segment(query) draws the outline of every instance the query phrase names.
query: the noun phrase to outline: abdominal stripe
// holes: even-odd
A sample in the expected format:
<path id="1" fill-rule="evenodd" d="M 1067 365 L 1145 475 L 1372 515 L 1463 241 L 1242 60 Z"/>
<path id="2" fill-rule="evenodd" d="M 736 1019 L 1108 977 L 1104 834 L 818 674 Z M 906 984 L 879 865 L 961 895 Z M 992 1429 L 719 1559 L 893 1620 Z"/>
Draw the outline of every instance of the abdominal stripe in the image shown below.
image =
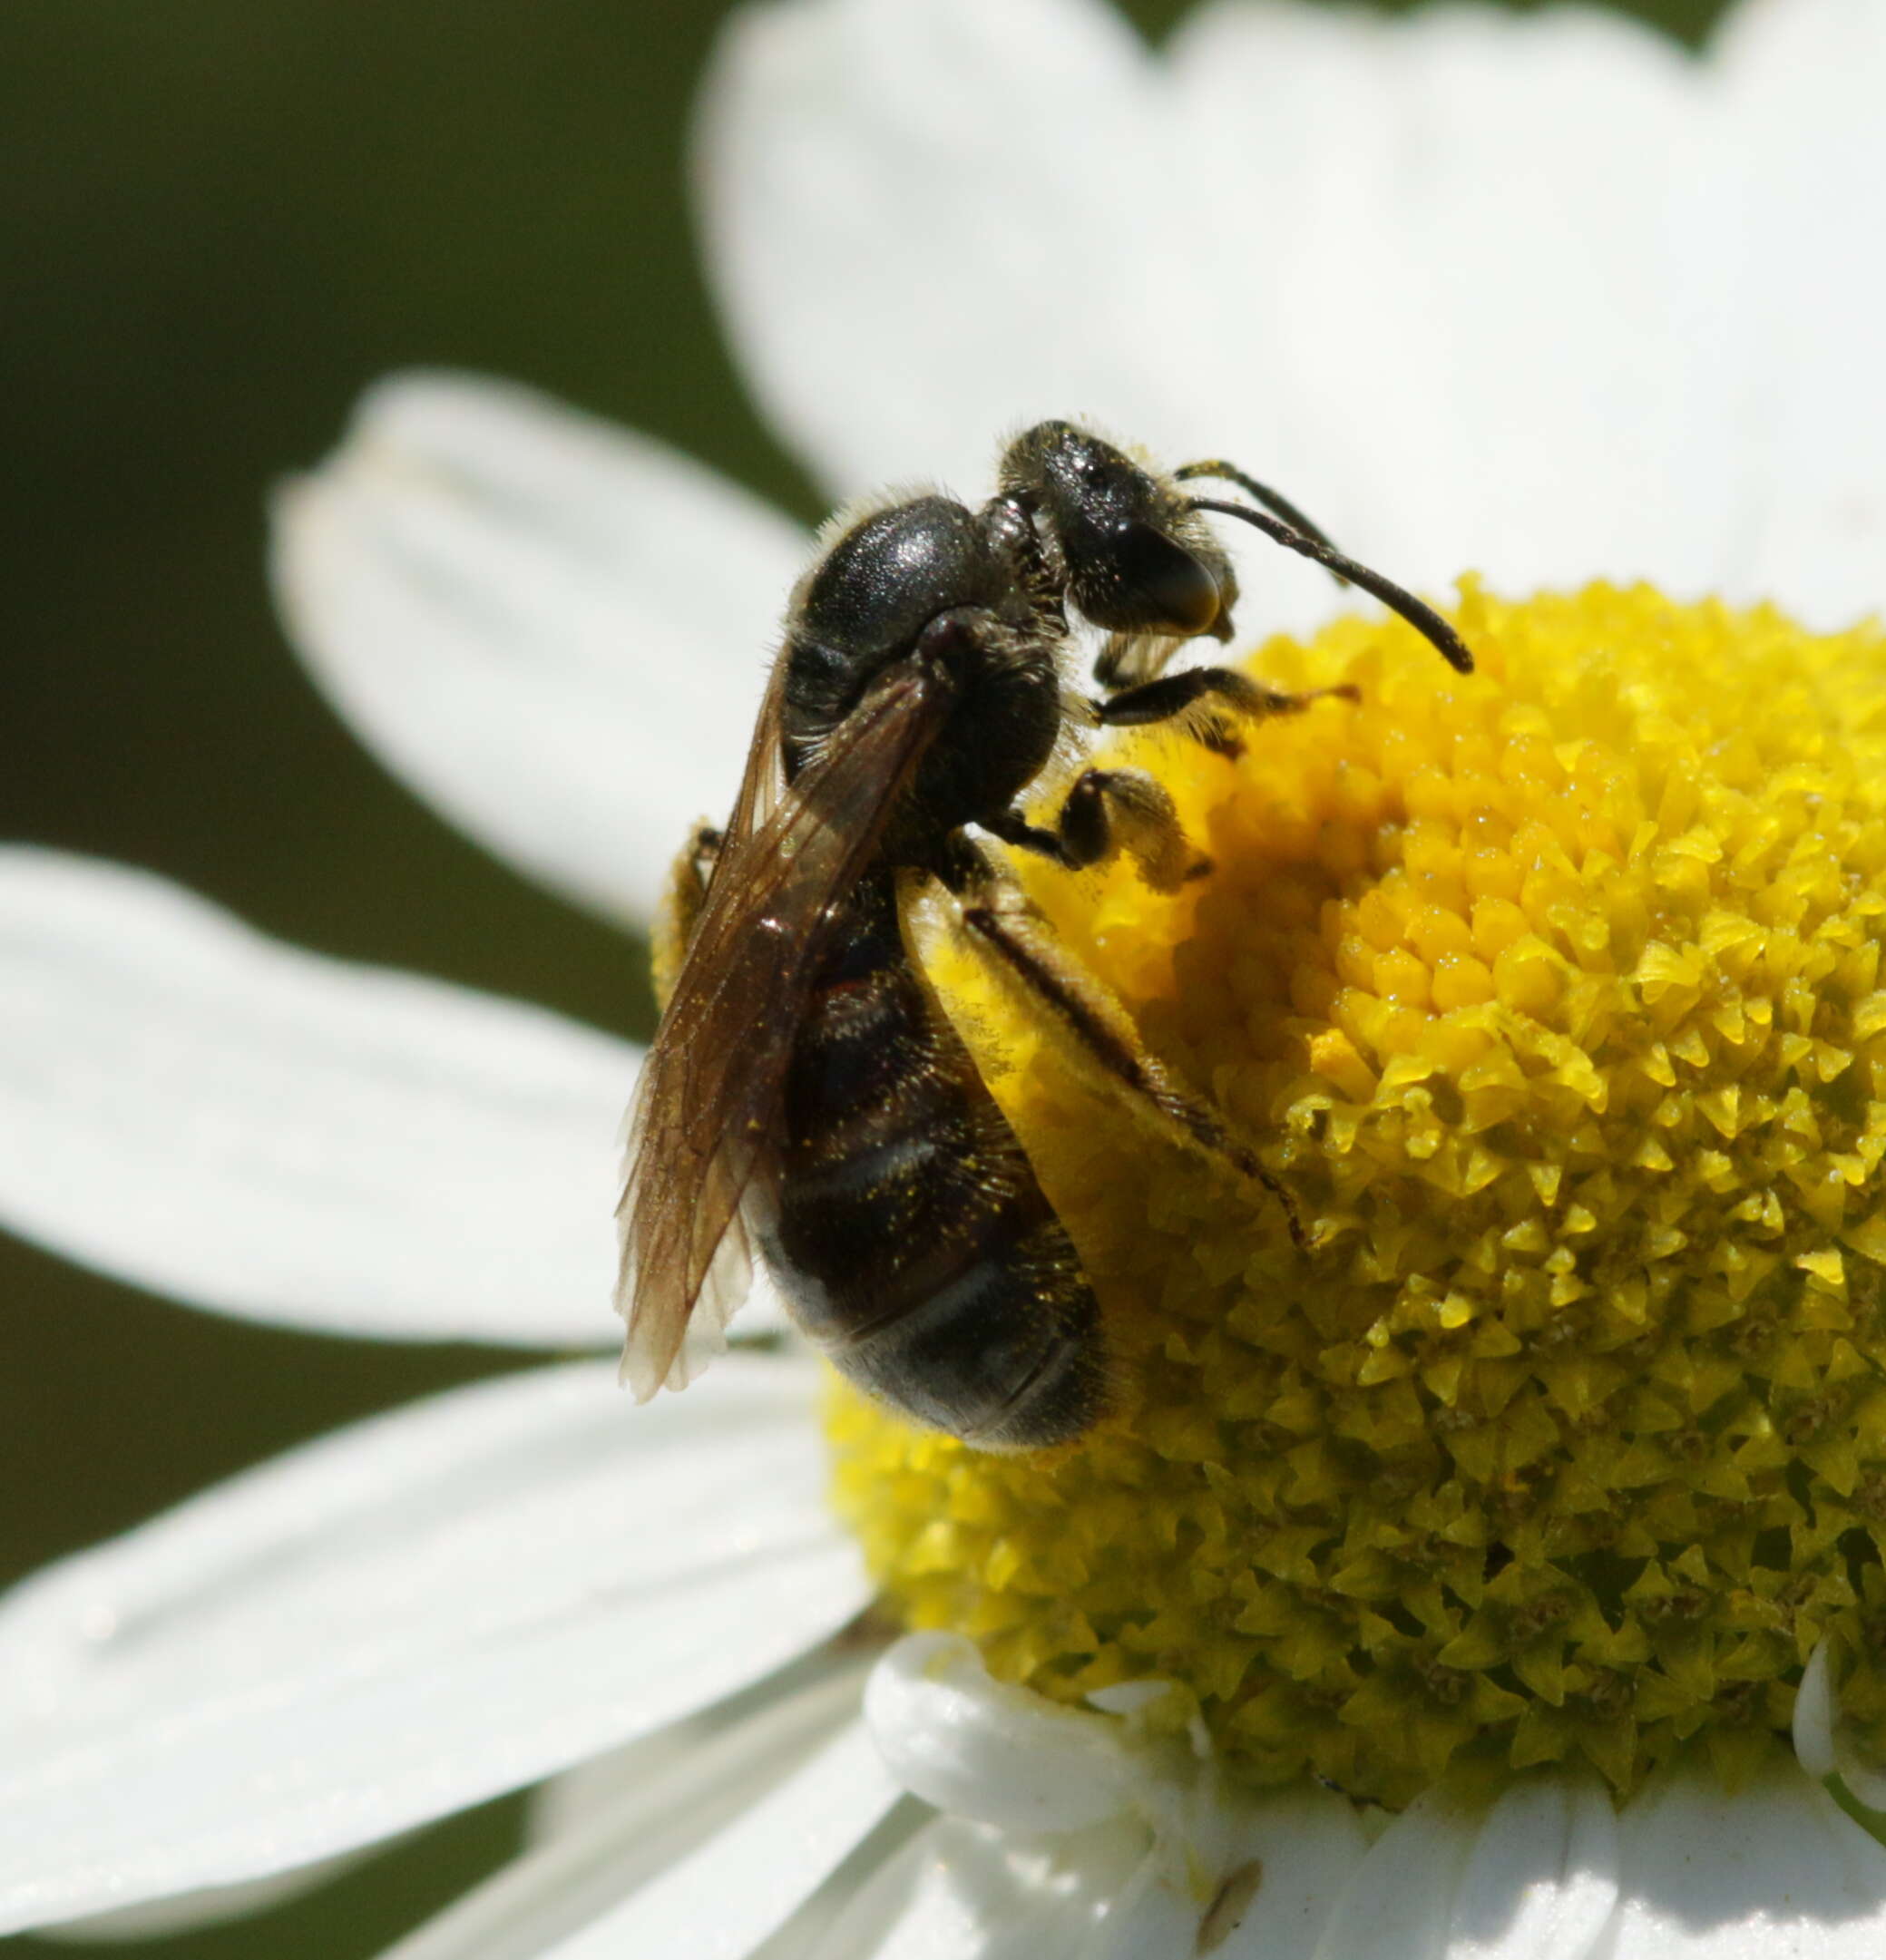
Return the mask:
<path id="1" fill-rule="evenodd" d="M 1041 1440 L 1032 1406 L 1041 1398 L 1057 1404 L 1062 1434 L 1090 1420 L 1099 1395 L 1099 1312 L 1076 1253 L 1015 1136 L 953 1029 L 942 1024 L 904 951 L 887 885 L 861 893 L 845 947 L 807 1003 L 786 1087 L 777 1202 L 767 1247 L 796 1320 L 846 1372 L 923 1419 L 963 1435 L 1012 1424 L 1015 1441 Z"/>

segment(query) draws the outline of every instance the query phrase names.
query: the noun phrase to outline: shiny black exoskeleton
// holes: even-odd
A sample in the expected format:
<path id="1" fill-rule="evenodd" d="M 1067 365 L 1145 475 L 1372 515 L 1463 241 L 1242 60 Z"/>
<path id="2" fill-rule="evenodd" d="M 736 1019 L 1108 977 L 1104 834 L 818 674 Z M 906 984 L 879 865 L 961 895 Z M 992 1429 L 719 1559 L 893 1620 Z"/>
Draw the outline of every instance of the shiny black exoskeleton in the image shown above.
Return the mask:
<path id="1" fill-rule="evenodd" d="M 1197 873 L 1162 788 L 1136 771 L 1090 769 L 1077 776 L 1055 823 L 1037 825 L 1016 808 L 1072 722 L 1109 726 L 1175 720 L 1213 746 L 1234 748 L 1238 720 L 1302 705 L 1223 667 L 1163 671 L 1181 640 L 1231 638 L 1237 583 L 1204 512 L 1233 514 L 1386 600 L 1463 670 L 1471 661 L 1451 629 L 1413 598 L 1343 555 L 1275 494 L 1220 462 L 1161 475 L 1073 424 L 1046 421 L 1016 438 L 1002 456 L 998 493 L 979 510 L 929 493 L 843 520 L 792 598 L 777 717 L 787 785 L 844 746 L 889 671 L 907 665 L 943 707 L 903 782 L 886 789 L 881 834 L 861 873 L 817 921 L 822 942 L 785 1078 L 768 1197 L 748 1204 L 759 1240 L 797 1321 L 845 1373 L 914 1419 L 987 1448 L 1041 1448 L 1081 1434 L 1105 1409 L 1110 1390 L 1099 1307 L 1071 1243 L 959 1038 L 934 1007 L 906 951 L 896 898 L 900 872 L 928 872 L 963 899 L 963 917 L 1092 1048 L 1100 1065 L 1202 1139 L 1223 1141 L 1212 1117 L 1090 1016 L 981 892 L 995 870 L 963 833 L 967 825 L 1075 869 L 1126 847 L 1155 883 Z M 1070 693 L 1062 670 L 1071 614 L 1104 633 L 1094 699 Z M 1263 509 L 1191 497 L 1181 483 L 1205 474 L 1237 483 Z"/>

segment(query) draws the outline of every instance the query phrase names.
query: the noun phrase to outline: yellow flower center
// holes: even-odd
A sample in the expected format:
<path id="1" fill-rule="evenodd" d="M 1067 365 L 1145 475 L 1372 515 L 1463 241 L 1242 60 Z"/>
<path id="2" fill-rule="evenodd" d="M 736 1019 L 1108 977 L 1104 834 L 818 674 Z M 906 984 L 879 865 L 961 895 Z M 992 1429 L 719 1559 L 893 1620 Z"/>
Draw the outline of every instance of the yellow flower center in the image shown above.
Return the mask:
<path id="1" fill-rule="evenodd" d="M 1106 1105 L 960 949 L 933 960 L 933 974 L 1090 1270 L 1119 1383 L 1116 1415 L 1074 1446 L 1031 1457 L 992 1456 L 913 1429 L 838 1384 L 829 1411 L 837 1499 L 890 1603 L 910 1625 L 969 1633 L 998 1674 L 1069 1701 L 1127 1679 L 1168 1679 L 1232 1764 L 1261 1784 L 1316 1773 L 1356 1796 L 1399 1805 L 1451 1768 L 1590 1760 L 1622 1791 L 1694 1735 L 1738 1779 L 1787 1722 L 1802 1664 L 1823 1637 L 1841 1653 L 1847 1715 L 1877 1735 L 1886 1720 L 1886 639 L 1875 626 L 1817 639 L 1773 611 L 1676 605 L 1647 587 L 1503 603 L 1465 580 L 1460 622 L 1482 670 L 1457 678 L 1400 621 L 1344 621 L 1305 648 L 1274 641 L 1254 665 L 1267 680 L 1361 690 L 1254 730 L 1236 762 L 1153 731 L 1120 743 L 1119 758 L 1158 772 L 1214 871 L 1169 896 L 1119 864 L 1088 877 L 1022 868 L 1061 941 L 1119 993 L 1152 1048 L 1236 1121 L 1293 1196 L 1312 1243 L 1294 1250 L 1278 1205 Z"/>

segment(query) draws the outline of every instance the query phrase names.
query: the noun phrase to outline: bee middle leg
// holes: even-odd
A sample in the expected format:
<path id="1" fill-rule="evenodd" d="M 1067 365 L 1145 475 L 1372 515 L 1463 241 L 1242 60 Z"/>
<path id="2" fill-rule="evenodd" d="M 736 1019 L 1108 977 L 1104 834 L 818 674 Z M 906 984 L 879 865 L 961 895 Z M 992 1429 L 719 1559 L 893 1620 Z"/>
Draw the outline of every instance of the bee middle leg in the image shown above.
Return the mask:
<path id="1" fill-rule="evenodd" d="M 1069 870 L 1085 870 L 1124 848 L 1133 858 L 1146 882 L 1156 890 L 1168 892 L 1210 871 L 1211 863 L 1190 850 L 1168 792 L 1150 775 L 1141 770 L 1088 768 L 1076 778 L 1052 826 L 1035 825 L 1013 809 L 978 820 L 982 827 L 1010 844 L 1046 857 Z"/>
<path id="2" fill-rule="evenodd" d="M 1013 809 L 977 820 L 991 834 L 1071 870 L 1086 869 L 1123 848 L 1133 857 L 1148 884 L 1165 892 L 1211 871 L 1211 861 L 1190 849 L 1168 792 L 1148 773 L 1137 769 L 1092 767 L 1077 776 L 1052 826 L 1036 824 Z M 1144 726 L 1170 721 L 1208 747 L 1232 757 L 1243 752 L 1231 717 L 1254 718 L 1298 712 L 1325 695 L 1358 700 L 1358 689 L 1348 684 L 1295 693 L 1269 687 L 1234 669 L 1204 667 L 1157 678 L 1090 704 L 1098 720 L 1105 726 Z"/>

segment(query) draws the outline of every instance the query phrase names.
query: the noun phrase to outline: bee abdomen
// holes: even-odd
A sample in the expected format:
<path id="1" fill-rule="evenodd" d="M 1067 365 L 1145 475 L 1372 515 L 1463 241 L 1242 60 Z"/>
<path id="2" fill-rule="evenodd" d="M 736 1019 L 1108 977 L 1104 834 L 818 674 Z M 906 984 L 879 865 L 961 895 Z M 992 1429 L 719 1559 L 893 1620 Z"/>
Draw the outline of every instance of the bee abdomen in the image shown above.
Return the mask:
<path id="1" fill-rule="evenodd" d="M 895 1309 L 827 1349 L 836 1365 L 861 1387 L 895 1404 L 917 1420 L 987 1447 L 1038 1448 L 1071 1438 L 1093 1425 L 1105 1401 L 1098 1306 L 1067 1234 L 1050 1213 L 1036 1231 L 973 1256 L 940 1286 L 908 1296 Z"/>
<path id="2" fill-rule="evenodd" d="M 987 1446 L 1044 1447 L 1090 1428 L 1105 1400 L 1099 1311 L 1071 1242 L 1048 1202 L 1019 1143 L 952 1029 L 939 1024 L 889 916 L 887 930 L 881 911 L 847 941 L 841 970 L 816 993 L 800 1029 L 787 1087 L 777 1214 L 767 1234 L 771 1260 L 798 1322 L 848 1377 L 922 1422 Z"/>

